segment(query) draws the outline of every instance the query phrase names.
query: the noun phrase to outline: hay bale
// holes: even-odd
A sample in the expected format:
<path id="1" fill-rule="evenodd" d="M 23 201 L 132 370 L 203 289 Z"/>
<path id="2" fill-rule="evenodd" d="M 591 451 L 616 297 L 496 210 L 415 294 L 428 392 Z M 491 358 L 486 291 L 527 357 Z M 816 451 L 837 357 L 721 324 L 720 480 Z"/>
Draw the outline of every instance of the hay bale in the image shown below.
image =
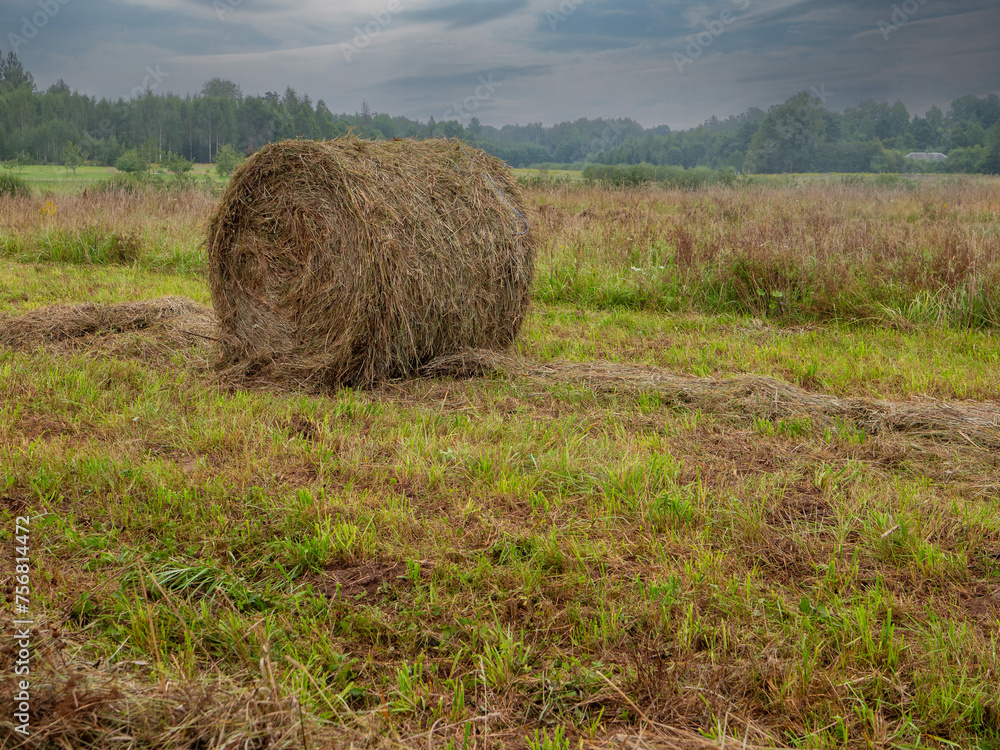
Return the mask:
<path id="1" fill-rule="evenodd" d="M 313 386 L 370 385 L 389 379 L 415 376 L 427 362 L 468 349 L 503 350 L 512 344 L 526 315 L 533 272 L 533 250 L 516 181 L 502 161 L 453 140 L 371 142 L 350 138 L 332 141 L 283 141 L 266 146 L 240 166 L 209 221 L 207 238 L 211 291 L 220 326 L 220 367 L 239 379 Z"/>

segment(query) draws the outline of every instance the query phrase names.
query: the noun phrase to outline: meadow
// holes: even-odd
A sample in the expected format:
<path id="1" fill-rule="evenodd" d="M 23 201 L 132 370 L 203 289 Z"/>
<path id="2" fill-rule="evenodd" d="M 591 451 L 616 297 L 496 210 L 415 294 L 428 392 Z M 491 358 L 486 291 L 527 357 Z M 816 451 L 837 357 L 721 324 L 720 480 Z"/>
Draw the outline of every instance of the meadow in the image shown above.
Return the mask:
<path id="1" fill-rule="evenodd" d="M 37 195 L 50 193 L 63 195 L 80 193 L 84 190 L 98 188 L 119 172 L 111 167 L 83 165 L 72 171 L 56 165 L 33 165 L 20 168 L 5 168 L 0 175 L 7 175 L 24 181 Z M 223 185 L 225 180 L 217 175 L 215 167 L 209 164 L 195 164 L 187 176 L 204 183 L 208 181 L 215 185 Z M 150 176 L 168 181 L 173 177 L 169 173 L 153 171 Z"/>
<path id="2" fill-rule="evenodd" d="M 16 517 L 30 515 L 31 747 L 74 748 L 571 748 L 1000 748 L 1000 179 L 953 177 L 926 180 L 799 176 L 694 190 L 610 189 L 574 180 L 527 179 L 526 196 L 538 249 L 533 311 L 512 359 L 471 378 L 435 377 L 321 394 L 239 389 L 217 378 L 211 339 L 191 325 L 156 322 L 68 333 L 56 304 L 138 302 L 171 294 L 209 305 L 201 231 L 217 195 L 202 189 L 121 194 L 71 188 L 28 198 L 0 197 L 0 525 L 14 537 Z M 8 644 L 0 652 L 0 694 L 12 705 L 17 650 Z M 0 717 L 0 748 L 23 743 L 8 709 Z M 37 321 L 32 337 L 12 335 L 20 315 Z M 0 557 L 5 577 L 19 554 L 7 543 Z"/>

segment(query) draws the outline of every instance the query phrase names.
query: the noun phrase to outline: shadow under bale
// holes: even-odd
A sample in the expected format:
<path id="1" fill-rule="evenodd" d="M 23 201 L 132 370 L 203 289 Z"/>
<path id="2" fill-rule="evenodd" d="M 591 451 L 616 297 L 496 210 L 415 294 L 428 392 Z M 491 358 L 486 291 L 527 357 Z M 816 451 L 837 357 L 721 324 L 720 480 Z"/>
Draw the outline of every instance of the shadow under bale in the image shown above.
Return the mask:
<path id="1" fill-rule="evenodd" d="M 207 239 L 211 290 L 220 330 L 220 368 L 232 379 L 305 386 L 373 385 L 386 380 L 416 376 L 427 362 L 470 349 L 502 351 L 514 342 L 527 312 L 533 272 L 533 249 L 517 184 L 503 162 L 458 142 L 445 140 L 370 142 L 351 138 L 333 141 L 284 141 L 264 147 L 239 168 L 209 222 Z"/>

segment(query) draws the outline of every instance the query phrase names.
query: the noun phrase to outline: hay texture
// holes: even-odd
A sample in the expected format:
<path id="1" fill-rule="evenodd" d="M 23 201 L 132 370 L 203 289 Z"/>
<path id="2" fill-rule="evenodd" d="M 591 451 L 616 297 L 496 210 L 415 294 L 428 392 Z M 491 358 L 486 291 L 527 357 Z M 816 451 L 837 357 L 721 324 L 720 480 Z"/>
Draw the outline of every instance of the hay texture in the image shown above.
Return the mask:
<path id="1" fill-rule="evenodd" d="M 750 417 L 771 420 L 807 417 L 818 425 L 833 426 L 839 420 L 853 424 L 867 434 L 876 435 L 899 433 L 943 443 L 964 444 L 994 452 L 1000 451 L 1000 406 L 992 402 L 946 402 L 924 398 L 899 402 L 855 397 L 841 397 L 815 392 L 766 376 L 746 375 L 720 379 L 688 377 L 650 366 L 598 361 L 584 363 L 557 361 L 544 363 L 484 350 L 469 350 L 427 363 L 423 374 L 434 377 L 467 377 L 471 375 L 507 376 L 544 387 L 570 383 L 588 388 L 597 393 L 656 393 L 669 406 L 695 409 L 741 421 Z"/>
<path id="2" fill-rule="evenodd" d="M 158 299 L 112 304 L 85 303 L 70 305 L 56 305 L 29 312 L 19 317 L 0 314 L 0 346 L 15 349 L 22 349 L 58 343 L 90 336 L 142 331 L 158 327 L 190 329 L 198 336 L 208 337 L 216 333 L 212 310 L 189 299 L 180 297 L 163 297 Z"/>
<path id="3" fill-rule="evenodd" d="M 533 271 L 533 250 L 519 189 L 504 163 L 460 142 L 447 140 L 371 142 L 350 138 L 332 141 L 285 141 L 265 146 L 239 168 L 209 222 L 207 238 L 211 291 L 220 329 L 220 367 L 237 379 L 312 386 L 371 385 L 390 379 L 412 377 L 429 361 L 472 348 L 502 352 L 514 342 L 527 311 Z"/>

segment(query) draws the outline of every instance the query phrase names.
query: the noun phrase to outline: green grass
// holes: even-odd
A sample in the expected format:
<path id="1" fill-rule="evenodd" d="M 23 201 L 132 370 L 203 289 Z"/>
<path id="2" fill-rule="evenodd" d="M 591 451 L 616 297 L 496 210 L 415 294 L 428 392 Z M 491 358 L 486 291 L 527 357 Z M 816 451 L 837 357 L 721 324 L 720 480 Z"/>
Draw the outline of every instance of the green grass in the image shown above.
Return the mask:
<path id="1" fill-rule="evenodd" d="M 517 168 L 511 170 L 519 180 L 536 180 L 569 183 L 579 183 L 583 181 L 583 174 L 581 171 L 554 169 L 539 169 Z"/>
<path id="2" fill-rule="evenodd" d="M 0 349 L 0 522 L 12 530 L 15 516 L 31 515 L 35 728 L 50 732 L 49 746 L 106 747 L 123 735 L 140 748 L 217 747 L 229 740 L 274 747 L 321 747 L 352 742 L 387 747 L 604 747 L 617 735 L 675 747 L 757 746 L 809 748 L 997 748 L 1000 738 L 996 685 L 1000 571 L 997 457 L 969 441 L 869 432 L 862 424 L 671 400 L 643 387 L 595 388 L 582 379 L 539 381 L 517 376 L 399 383 L 378 390 L 307 394 L 231 390 L 213 379 L 208 341 L 149 332 L 111 335 L 28 350 Z M 817 392 L 882 398 L 999 401 L 997 336 L 990 328 L 802 321 L 728 312 L 721 314 L 542 299 L 528 322 L 518 352 L 531 361 L 644 363 L 687 377 L 770 375 Z M 0 262 L 0 312 L 18 314 L 54 303 L 142 299 L 173 293 L 208 302 L 207 286 L 196 264 L 152 264 L 145 254 L 184 233 L 150 215 L 136 259 L 81 262 L 77 255 L 8 256 Z M 1 717 L 0 738 L 14 743 L 8 717 Z M 31 231 L 10 241 L 38 246 Z"/>
<path id="3" fill-rule="evenodd" d="M 60 165 L 33 165 L 21 169 L 5 170 L 5 172 L 20 178 L 38 193 L 49 192 L 60 194 L 80 193 L 87 188 L 97 187 L 119 173 L 113 167 L 93 166 L 79 166 L 74 174 Z M 222 185 L 226 182 L 216 174 L 214 165 L 204 164 L 196 164 L 189 174 L 203 181 L 207 176 L 215 185 Z M 166 173 L 162 176 L 168 180 L 172 177 Z"/>
<path id="4" fill-rule="evenodd" d="M 47 190 L 58 193 L 75 192 L 106 179 L 116 171 L 112 168 L 106 167 L 82 166 L 77 168 L 76 173 L 68 172 L 64 167 L 56 165 L 34 165 L 25 167 L 20 170 L 15 169 L 8 172 L 21 178 L 38 192 Z"/>
<path id="5" fill-rule="evenodd" d="M 30 186 L 22 179 L 16 176 L 7 174 L 0 174 L 0 196 L 19 197 L 30 197 L 31 193 Z"/>
<path id="6" fill-rule="evenodd" d="M 146 268 L 167 268 L 178 273 L 195 273 L 204 267 L 204 258 L 200 248 L 180 247 L 158 242 L 156 237 L 144 237 L 137 234 L 121 232 L 101 226 L 90 226 L 78 230 L 54 229 L 36 234 L 27 239 L 14 235 L 0 236 L 0 257 L 7 257 L 23 263 L 52 262 L 93 266 L 116 265 L 139 265 Z"/>

